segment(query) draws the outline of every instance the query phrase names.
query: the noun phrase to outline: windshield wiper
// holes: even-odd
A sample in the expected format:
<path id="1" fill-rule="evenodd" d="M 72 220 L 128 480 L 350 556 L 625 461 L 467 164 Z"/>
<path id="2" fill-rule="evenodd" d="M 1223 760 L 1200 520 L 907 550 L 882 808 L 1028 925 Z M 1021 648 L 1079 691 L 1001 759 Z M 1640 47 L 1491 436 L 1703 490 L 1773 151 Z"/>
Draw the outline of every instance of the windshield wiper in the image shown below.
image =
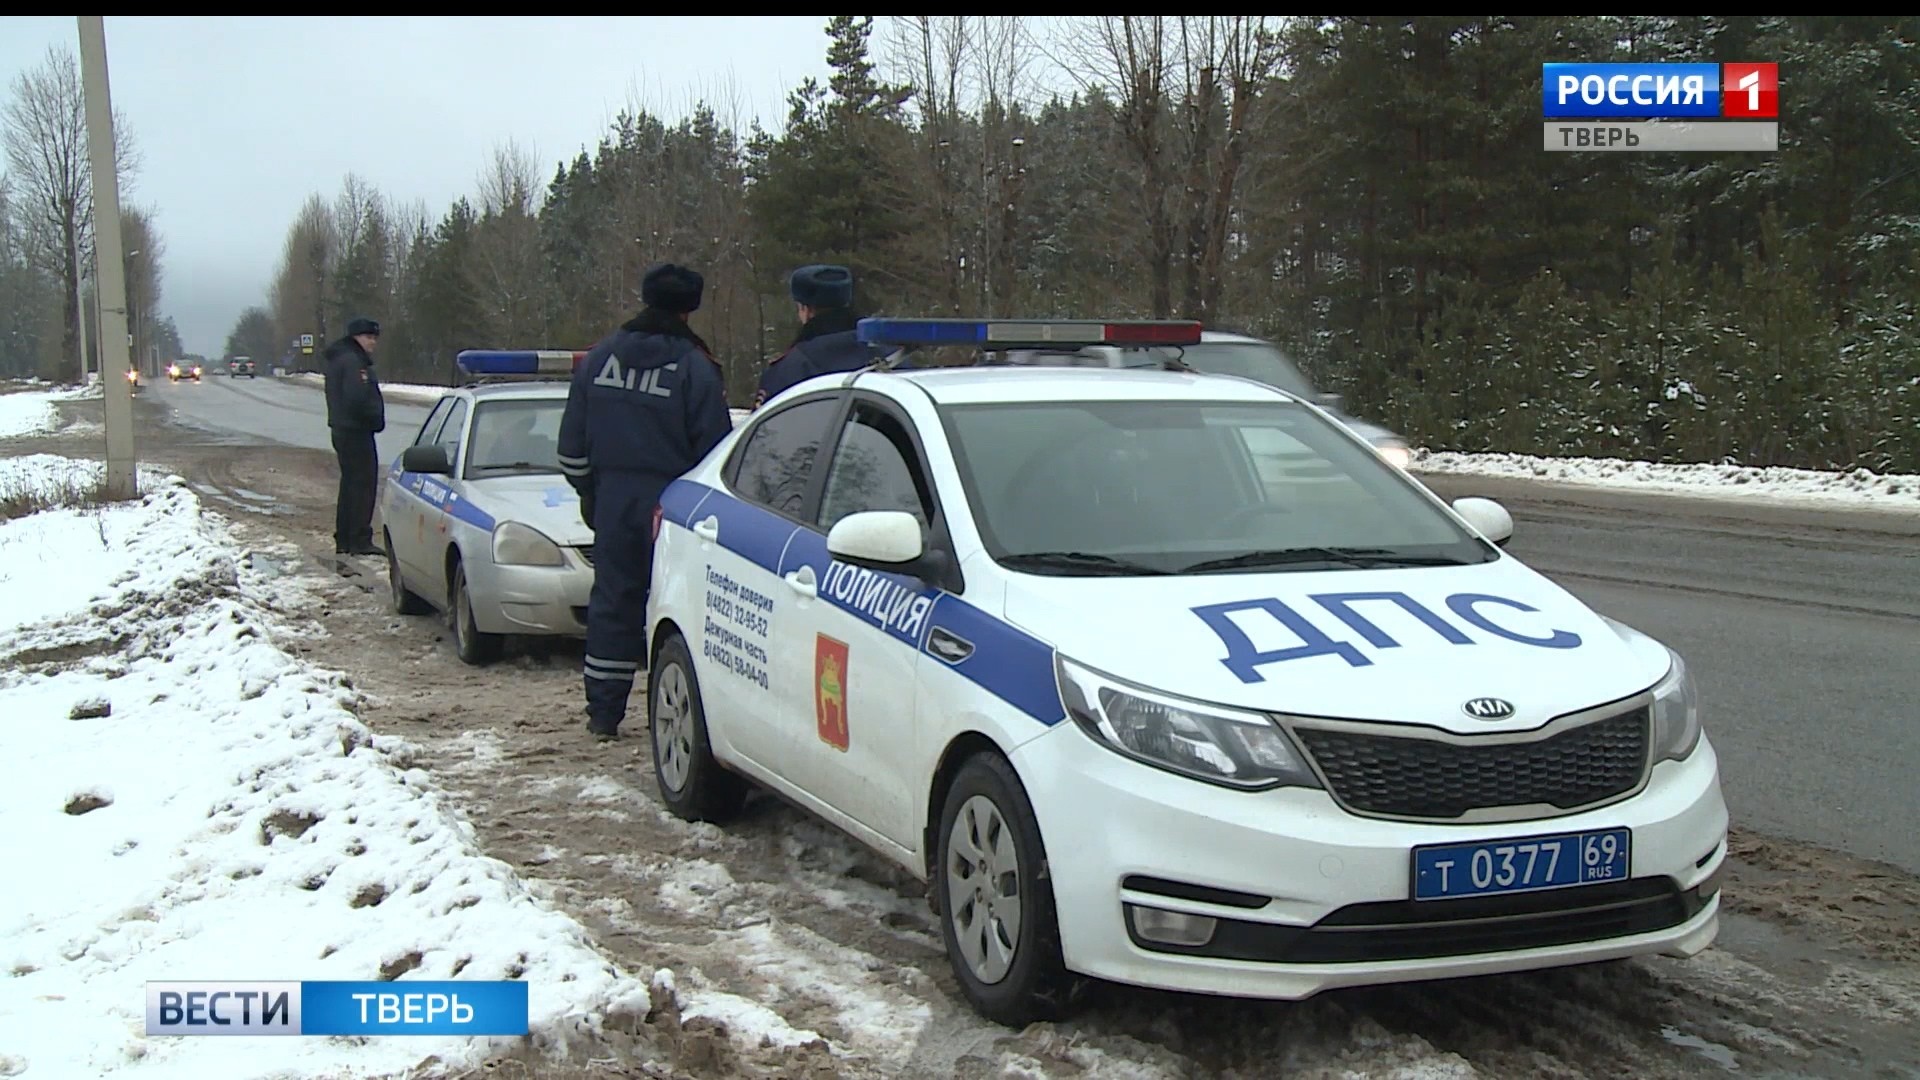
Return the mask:
<path id="1" fill-rule="evenodd" d="M 1011 554 L 999 560 L 1003 565 L 1018 569 L 1070 569 L 1117 575 L 1165 575 L 1167 571 L 1142 564 L 1100 554 L 1069 551 L 1041 551 Z"/>
<path id="2" fill-rule="evenodd" d="M 1331 562 L 1354 567 L 1371 568 L 1394 566 L 1423 566 L 1468 565 L 1458 557 L 1403 554 L 1383 548 L 1335 547 L 1299 547 L 1295 548 L 1258 550 L 1228 557 L 1205 560 L 1183 567 L 1180 573 L 1200 573 L 1240 569 L 1251 569 L 1317 562 Z"/>
<path id="3" fill-rule="evenodd" d="M 491 463 L 473 466 L 474 472 L 515 470 L 557 473 L 561 471 L 556 466 L 547 464 L 522 461 L 507 463 Z"/>

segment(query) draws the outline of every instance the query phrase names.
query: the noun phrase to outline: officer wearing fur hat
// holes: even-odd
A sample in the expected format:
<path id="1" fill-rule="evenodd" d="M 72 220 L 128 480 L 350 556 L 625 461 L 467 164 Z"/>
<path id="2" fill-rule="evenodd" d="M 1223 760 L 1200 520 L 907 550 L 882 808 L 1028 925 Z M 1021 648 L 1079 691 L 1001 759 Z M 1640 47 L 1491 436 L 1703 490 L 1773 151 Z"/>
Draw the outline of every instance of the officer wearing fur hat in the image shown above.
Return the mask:
<path id="1" fill-rule="evenodd" d="M 385 429 L 384 398 L 373 369 L 372 355 L 381 332 L 377 321 L 363 317 L 351 319 L 345 336 L 329 345 L 325 352 L 325 396 L 329 427 L 340 473 L 336 507 L 335 541 L 337 554 L 384 555 L 384 551 L 374 543 L 372 525 L 378 479 L 377 434 Z"/>
<path id="2" fill-rule="evenodd" d="M 592 348 L 575 368 L 558 438 L 559 464 L 568 481 L 580 496 L 582 517 L 594 533 L 594 582 L 590 595 L 583 675 L 590 731 L 603 738 L 615 737 L 626 715 L 629 695 L 645 659 L 645 619 L 653 556 L 652 513 L 665 487 L 707 455 L 732 429 L 722 374 L 706 343 L 689 326 L 687 317 L 701 306 L 704 282 L 699 272 L 672 264 L 660 264 L 647 271 L 642 283 L 642 311 Z"/>
<path id="3" fill-rule="evenodd" d="M 864 368 L 880 358 L 879 351 L 857 340 L 856 319 L 851 310 L 854 280 L 851 271 L 844 266 L 815 264 L 794 269 L 788 283 L 802 327 L 792 346 L 767 366 L 760 379 L 755 408 L 790 387 L 818 375 Z"/>

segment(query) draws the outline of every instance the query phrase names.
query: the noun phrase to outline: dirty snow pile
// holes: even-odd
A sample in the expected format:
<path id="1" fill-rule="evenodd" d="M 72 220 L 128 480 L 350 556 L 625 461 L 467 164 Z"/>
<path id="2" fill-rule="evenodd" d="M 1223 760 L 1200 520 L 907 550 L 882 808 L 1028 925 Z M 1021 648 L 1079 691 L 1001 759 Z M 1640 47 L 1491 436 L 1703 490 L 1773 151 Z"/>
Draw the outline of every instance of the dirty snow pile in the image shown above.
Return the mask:
<path id="1" fill-rule="evenodd" d="M 35 389 L 9 393 L 0 392 L 0 438 L 12 438 L 54 431 L 59 425 L 59 416 L 54 406 L 55 401 L 74 400 L 89 397 L 99 398 L 100 394 L 98 387 L 81 388 Z"/>
<path id="2" fill-rule="evenodd" d="M 372 734 L 347 711 L 354 695 L 344 679 L 303 666 L 272 640 L 296 631 L 278 612 L 275 582 L 176 478 L 150 477 L 142 500 L 97 510 L 52 510 L 0 523 L 0 759 L 9 763 L 0 794 L 0 856 L 8 870 L 0 896 L 0 1077 L 355 1075 L 403 1070 L 434 1054 L 449 1062 L 475 1061 L 495 1040 L 442 1037 L 234 1039 L 143 1036 L 147 980 L 525 979 L 535 1041 L 553 1048 L 594 1027 L 608 1010 L 645 1009 L 647 985 L 623 976 L 592 949 L 579 923 L 536 902 L 509 866 L 478 853 L 472 830 L 411 762 L 411 745 Z M 87 467 L 43 455 L 6 462 L 13 475 Z"/>
<path id="3" fill-rule="evenodd" d="M 1517 478 L 1587 486 L 1703 496 L 1909 509 L 1920 509 L 1920 475 L 1878 474 L 1864 469 L 1836 472 L 1707 464 L 1664 464 L 1633 460 L 1597 458 L 1547 458 L 1513 454 L 1422 452 L 1412 461 L 1411 470 L 1418 473 Z"/>

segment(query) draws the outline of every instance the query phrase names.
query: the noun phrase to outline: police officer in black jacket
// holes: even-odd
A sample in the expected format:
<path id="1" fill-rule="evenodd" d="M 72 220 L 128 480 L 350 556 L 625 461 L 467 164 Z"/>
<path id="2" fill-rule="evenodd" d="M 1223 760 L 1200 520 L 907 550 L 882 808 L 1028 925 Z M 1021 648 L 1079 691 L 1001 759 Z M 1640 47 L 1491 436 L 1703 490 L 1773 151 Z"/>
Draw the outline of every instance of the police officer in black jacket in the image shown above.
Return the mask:
<path id="1" fill-rule="evenodd" d="M 652 514 L 666 486 L 700 461 L 732 430 L 722 373 L 705 342 L 688 326 L 687 316 L 701 305 L 704 282 L 700 273 L 671 263 L 649 269 L 642 282 L 643 311 L 593 348 L 576 367 L 558 438 L 559 465 L 580 496 L 583 518 L 594 531 L 594 582 L 589 602 L 584 678 L 589 730 L 602 738 L 616 737 L 636 675 L 645 660 L 645 620 L 653 557 Z"/>
<path id="2" fill-rule="evenodd" d="M 792 271 L 789 286 L 802 327 L 793 345 L 762 372 L 755 408 L 793 385 L 822 374 L 861 369 L 881 358 L 878 350 L 857 340 L 857 321 L 851 310 L 854 278 L 848 267 L 833 265 L 807 265 Z"/>
<path id="3" fill-rule="evenodd" d="M 385 555 L 373 540 L 372 524 L 378 473 L 378 458 L 375 436 L 385 428 L 384 398 L 373 368 L 372 355 L 381 331 L 377 321 L 357 317 L 349 323 L 346 336 L 331 344 L 325 351 L 325 384 L 328 421 L 340 471 L 335 530 L 336 554 Z"/>

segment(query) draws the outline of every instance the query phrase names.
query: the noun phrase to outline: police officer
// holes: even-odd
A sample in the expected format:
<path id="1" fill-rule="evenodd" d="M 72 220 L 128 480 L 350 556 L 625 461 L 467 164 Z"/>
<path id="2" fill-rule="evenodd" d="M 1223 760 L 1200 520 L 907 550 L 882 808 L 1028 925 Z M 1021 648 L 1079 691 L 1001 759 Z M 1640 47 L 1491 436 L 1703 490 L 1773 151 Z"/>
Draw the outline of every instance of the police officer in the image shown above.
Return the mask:
<path id="1" fill-rule="evenodd" d="M 789 287 L 802 327 L 793 345 L 762 372 L 755 408 L 790 387 L 820 374 L 861 369 L 881 358 L 880 351 L 857 340 L 857 321 L 852 312 L 853 274 L 845 266 L 816 264 L 800 267 L 790 274 Z"/>
<path id="2" fill-rule="evenodd" d="M 346 335 L 325 350 L 325 398 L 330 431 L 340 473 L 336 505 L 335 541 L 337 554 L 385 555 L 373 540 L 372 522 L 378 478 L 376 435 L 385 429 L 384 398 L 373 369 L 372 353 L 380 335 L 379 323 L 369 318 L 355 318 L 349 322 Z"/>
<path id="3" fill-rule="evenodd" d="M 595 346 L 575 368 L 558 439 L 559 463 L 581 499 L 582 518 L 595 533 L 593 585 L 589 601 L 584 680 L 590 731 L 603 738 L 614 738 L 626 714 L 629 694 L 645 656 L 645 617 L 652 570 L 652 512 L 666 486 L 705 457 L 732 429 L 722 373 L 705 342 L 688 325 L 687 316 L 701 306 L 704 282 L 699 272 L 665 263 L 649 269 L 642 283 L 643 311 Z"/>

